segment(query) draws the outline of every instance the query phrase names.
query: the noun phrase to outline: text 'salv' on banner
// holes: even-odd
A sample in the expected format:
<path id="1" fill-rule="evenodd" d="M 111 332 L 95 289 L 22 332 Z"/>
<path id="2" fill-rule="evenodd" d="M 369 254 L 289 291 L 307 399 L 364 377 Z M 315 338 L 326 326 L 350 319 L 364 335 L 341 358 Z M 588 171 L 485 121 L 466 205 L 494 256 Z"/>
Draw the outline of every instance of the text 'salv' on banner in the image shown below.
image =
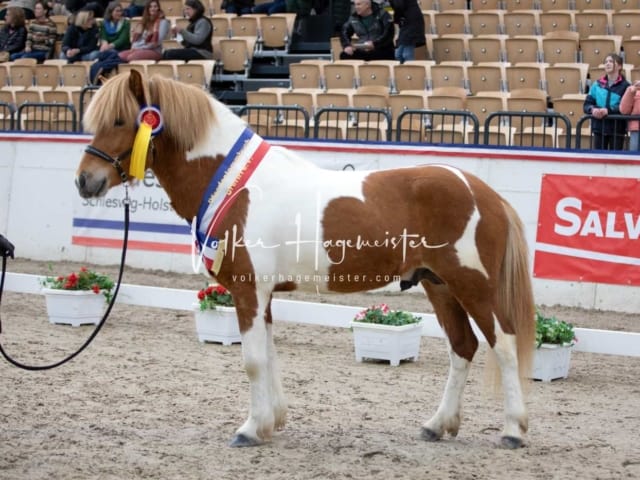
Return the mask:
<path id="1" fill-rule="evenodd" d="M 542 179 L 539 214 L 534 264 L 534 275 L 540 278 L 640 286 L 640 179 L 562 175 L 544 175 Z"/>

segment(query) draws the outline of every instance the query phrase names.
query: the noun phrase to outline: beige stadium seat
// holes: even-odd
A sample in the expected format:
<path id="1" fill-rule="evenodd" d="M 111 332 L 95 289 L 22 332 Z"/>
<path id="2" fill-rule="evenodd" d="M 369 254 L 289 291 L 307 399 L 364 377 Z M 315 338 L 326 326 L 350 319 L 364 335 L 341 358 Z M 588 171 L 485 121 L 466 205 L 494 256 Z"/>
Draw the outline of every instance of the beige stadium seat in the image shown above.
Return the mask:
<path id="1" fill-rule="evenodd" d="M 483 62 L 503 62 L 506 56 L 505 49 L 505 35 L 484 35 L 482 36 L 476 36 L 468 40 L 469 60 L 476 64 Z"/>
<path id="2" fill-rule="evenodd" d="M 468 23 L 469 33 L 475 36 L 484 35 L 493 35 L 502 34 L 503 30 L 503 14 L 502 10 L 479 10 L 468 13 Z"/>
<path id="3" fill-rule="evenodd" d="M 580 11 L 575 13 L 574 18 L 574 23 L 576 31 L 579 33 L 581 39 L 589 37 L 593 35 L 608 35 L 610 32 L 611 17 L 610 12 L 603 10 L 599 11 Z"/>
<path id="4" fill-rule="evenodd" d="M 462 10 L 467 8 L 467 4 L 466 0 L 438 0 L 437 4 L 440 11 Z"/>
<path id="5" fill-rule="evenodd" d="M 322 67 L 320 64 L 308 63 L 291 63 L 289 67 L 290 84 L 292 89 L 303 88 L 321 88 L 323 75 Z"/>
<path id="6" fill-rule="evenodd" d="M 57 65 L 53 64 L 44 64 L 40 65 L 36 65 L 34 73 L 36 86 L 47 87 L 55 88 L 61 84 L 61 67 Z"/>
<path id="7" fill-rule="evenodd" d="M 424 90 L 428 87 L 430 80 L 430 69 L 433 63 L 430 61 L 408 61 L 403 64 L 394 67 L 393 71 L 394 79 L 394 83 L 396 91 L 401 92 L 408 90 Z"/>
<path id="8" fill-rule="evenodd" d="M 463 35 L 450 35 L 442 37 L 433 38 L 432 43 L 433 47 L 432 54 L 433 59 L 438 63 L 446 61 L 464 61 L 468 60 L 468 40 L 471 36 L 462 34 Z"/>
<path id="9" fill-rule="evenodd" d="M 430 70 L 431 74 L 431 87 L 434 89 L 441 87 L 447 87 L 466 88 L 467 78 L 466 66 L 463 64 L 454 65 L 446 64 L 433 65 Z"/>
<path id="10" fill-rule="evenodd" d="M 613 34 L 622 36 L 623 41 L 629 39 L 633 36 L 638 35 L 640 31 L 640 10 L 628 11 L 623 11 L 612 13 L 612 32 Z"/>
<path id="11" fill-rule="evenodd" d="M 543 90 L 545 83 L 544 73 L 546 65 L 538 63 L 522 63 L 515 65 L 506 67 L 506 73 L 507 87 L 509 91 L 520 89 L 534 89 Z"/>
<path id="12" fill-rule="evenodd" d="M 547 97 L 546 92 L 538 89 L 532 89 L 526 88 L 511 91 L 507 100 L 507 111 L 526 113 L 547 113 Z M 523 131 L 526 127 L 542 126 L 545 121 L 541 118 L 535 118 L 525 116 L 513 118 L 512 125 L 518 130 Z"/>
<path id="13" fill-rule="evenodd" d="M 262 47 L 265 49 L 280 50 L 288 50 L 292 30 L 293 26 L 291 14 L 274 14 L 260 17 L 260 26 L 262 34 Z"/>
<path id="14" fill-rule="evenodd" d="M 219 37 L 228 38 L 230 35 L 230 17 L 227 15 L 216 14 L 210 18 L 213 28 L 213 37 Z"/>
<path id="15" fill-rule="evenodd" d="M 577 32 L 559 32 L 552 32 L 544 36 L 542 41 L 543 57 L 543 61 L 549 64 L 578 62 L 579 40 Z"/>
<path id="16" fill-rule="evenodd" d="M 339 61 L 335 63 L 325 65 L 323 71 L 324 71 L 325 85 L 326 89 L 345 88 L 355 88 L 357 85 L 357 63 L 343 61 Z"/>
<path id="17" fill-rule="evenodd" d="M 468 88 L 472 95 L 479 92 L 494 91 L 501 91 L 505 90 L 505 74 L 506 74 L 504 65 L 500 63 L 496 63 L 494 64 L 490 64 L 474 65 L 467 67 L 467 74 Z"/>
<path id="18" fill-rule="evenodd" d="M 86 65 L 79 63 L 74 63 L 72 64 L 66 64 L 61 67 L 62 81 L 62 85 L 70 87 L 82 87 L 88 84 L 88 69 Z"/>
<path id="19" fill-rule="evenodd" d="M 455 35 L 466 34 L 468 33 L 468 10 L 450 10 L 448 11 L 442 11 L 435 13 L 434 17 L 435 27 L 435 33 L 440 36 L 451 34 Z"/>
<path id="20" fill-rule="evenodd" d="M 35 66 L 28 64 L 23 64 L 9 63 L 9 81 L 11 86 L 17 86 L 30 87 L 34 85 L 34 74 Z"/>
<path id="21" fill-rule="evenodd" d="M 391 90 L 393 86 L 393 77 L 392 70 L 400 62 L 392 61 L 371 61 L 358 66 L 358 70 L 357 74 L 360 86 L 375 85 L 387 87 L 388 90 Z"/>
<path id="22" fill-rule="evenodd" d="M 623 42 L 624 51 L 625 55 L 625 63 L 630 64 L 636 67 L 640 67 L 640 37 L 633 37 L 635 38 L 628 39 Z"/>
<path id="23" fill-rule="evenodd" d="M 245 15 L 241 16 L 233 17 L 230 20 L 230 32 L 231 36 L 250 37 L 258 38 L 260 29 L 260 19 L 261 15 L 257 16 L 251 15 Z"/>
<path id="24" fill-rule="evenodd" d="M 557 10 L 568 10 L 573 8 L 573 0 L 539 0 L 539 6 L 541 10 L 547 12 Z"/>
<path id="25" fill-rule="evenodd" d="M 221 79 L 226 78 L 223 76 L 231 74 L 233 79 L 239 75 L 247 79 L 251 67 L 256 39 L 252 37 L 235 37 L 233 38 L 224 38 L 220 40 L 220 48 L 221 54 L 220 67 L 222 70 Z"/>
<path id="26" fill-rule="evenodd" d="M 613 52 L 619 52 L 620 48 L 616 48 L 616 40 L 610 36 L 605 37 L 597 38 L 584 38 L 580 40 L 580 46 L 581 62 L 589 65 L 590 66 L 596 66 L 603 62 L 604 58 L 609 54 Z"/>
<path id="27" fill-rule="evenodd" d="M 419 92 L 414 93 L 403 93 L 389 96 L 387 101 L 391 115 L 392 123 L 392 140 L 408 142 L 419 142 L 423 140 L 424 126 L 423 115 L 417 114 L 407 114 L 400 118 L 401 114 L 409 110 L 425 110 L 425 95 Z"/>
<path id="28" fill-rule="evenodd" d="M 189 62 L 184 64 L 180 64 L 176 66 L 176 79 L 179 81 L 197 86 L 207 90 L 210 84 L 211 78 L 211 73 L 213 69 L 213 63 L 209 65 L 198 63 Z"/>
<path id="29" fill-rule="evenodd" d="M 559 31 L 569 31 L 573 28 L 574 22 L 574 14 L 575 12 L 567 10 L 550 10 L 541 12 L 539 16 L 540 34 L 545 35 L 550 32 Z"/>
<path id="30" fill-rule="evenodd" d="M 516 10 L 505 13 L 503 17 L 504 33 L 512 37 L 514 36 L 527 35 L 537 35 L 539 29 L 538 10 Z"/>
<path id="31" fill-rule="evenodd" d="M 547 88 L 547 93 L 552 100 L 560 98 L 567 94 L 576 94 L 583 93 L 586 86 L 586 78 L 589 67 L 585 64 L 557 64 L 552 66 L 547 67 L 545 71 L 545 77 Z"/>
<path id="32" fill-rule="evenodd" d="M 524 36 L 520 37 L 510 37 L 505 40 L 506 61 L 512 64 L 527 62 L 535 62 L 539 61 L 542 55 L 541 52 L 541 40 L 535 36 Z"/>

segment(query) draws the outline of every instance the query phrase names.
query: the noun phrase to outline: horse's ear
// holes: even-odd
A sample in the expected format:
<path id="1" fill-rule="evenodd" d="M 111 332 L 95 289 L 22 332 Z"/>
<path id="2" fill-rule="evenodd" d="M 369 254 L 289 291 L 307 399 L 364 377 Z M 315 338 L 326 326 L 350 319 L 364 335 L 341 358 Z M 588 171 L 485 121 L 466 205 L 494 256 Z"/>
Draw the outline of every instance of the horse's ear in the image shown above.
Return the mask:
<path id="1" fill-rule="evenodd" d="M 129 85 L 130 89 L 137 100 L 140 106 L 142 106 L 146 104 L 143 82 L 142 75 L 137 70 L 133 69 L 130 72 Z"/>

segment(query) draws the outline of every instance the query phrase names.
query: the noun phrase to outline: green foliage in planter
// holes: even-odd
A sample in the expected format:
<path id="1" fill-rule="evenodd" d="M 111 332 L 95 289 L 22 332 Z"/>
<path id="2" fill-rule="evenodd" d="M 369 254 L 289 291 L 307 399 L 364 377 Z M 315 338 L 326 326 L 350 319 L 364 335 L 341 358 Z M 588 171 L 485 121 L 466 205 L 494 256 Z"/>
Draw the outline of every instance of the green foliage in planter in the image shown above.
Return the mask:
<path id="1" fill-rule="evenodd" d="M 360 312 L 355 316 L 354 321 L 359 322 L 395 326 L 400 326 L 417 323 L 421 321 L 421 317 L 414 316 L 407 312 L 403 311 L 393 311 L 385 304 L 378 305 L 375 305 Z"/>
<path id="2" fill-rule="evenodd" d="M 546 317 L 536 310 L 536 346 L 538 347 L 543 343 L 565 345 L 573 345 L 577 339 L 574 333 L 574 328 L 572 324 L 559 320 L 554 317 Z"/>

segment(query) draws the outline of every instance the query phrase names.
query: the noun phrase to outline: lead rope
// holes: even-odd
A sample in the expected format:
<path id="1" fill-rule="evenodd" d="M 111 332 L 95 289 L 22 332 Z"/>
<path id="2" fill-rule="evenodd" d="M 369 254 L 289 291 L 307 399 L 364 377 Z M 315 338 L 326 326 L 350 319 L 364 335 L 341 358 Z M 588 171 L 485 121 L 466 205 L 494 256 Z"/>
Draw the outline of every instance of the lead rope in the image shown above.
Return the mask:
<path id="1" fill-rule="evenodd" d="M 115 290 L 106 310 L 102 318 L 90 336 L 80 348 L 76 352 L 57 362 L 47 365 L 33 366 L 24 364 L 14 359 L 6 353 L 0 342 L 0 352 L 5 359 L 10 363 L 19 368 L 30 371 L 37 371 L 53 369 L 71 360 L 81 353 L 94 339 L 105 323 L 109 315 L 117 297 L 121 283 L 125 263 L 129 228 L 129 208 L 130 202 L 127 185 L 125 183 L 125 196 L 124 205 L 125 209 L 124 216 L 124 230 L 123 247 L 119 272 Z M 6 267 L 6 256 L 3 256 L 2 267 L 2 273 L 0 279 L 0 304 L 4 285 Z M 0 322 L 0 335 L 2 332 L 1 320 Z"/>

